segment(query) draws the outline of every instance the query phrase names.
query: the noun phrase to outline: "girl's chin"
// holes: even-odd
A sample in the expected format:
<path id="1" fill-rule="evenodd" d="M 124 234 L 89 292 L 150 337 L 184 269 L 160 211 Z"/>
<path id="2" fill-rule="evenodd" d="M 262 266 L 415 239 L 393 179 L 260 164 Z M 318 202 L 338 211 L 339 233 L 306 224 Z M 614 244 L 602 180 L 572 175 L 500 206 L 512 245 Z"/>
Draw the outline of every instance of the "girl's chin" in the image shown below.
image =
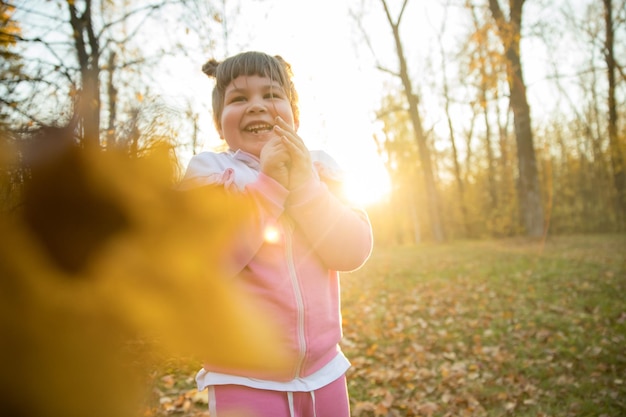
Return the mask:
<path id="1" fill-rule="evenodd" d="M 253 148 L 262 149 L 270 140 L 270 138 L 262 138 L 264 139 L 258 138 L 254 143 L 250 144 L 251 148 Z"/>
<path id="2" fill-rule="evenodd" d="M 260 143 L 255 146 L 248 147 L 244 149 L 241 150 L 243 150 L 250 154 L 259 158 L 262 150 L 265 145 L 265 143 Z"/>
<path id="3" fill-rule="evenodd" d="M 271 131 L 264 133 L 254 134 L 251 138 L 252 141 L 262 143 L 264 144 L 276 137 L 275 133 Z"/>

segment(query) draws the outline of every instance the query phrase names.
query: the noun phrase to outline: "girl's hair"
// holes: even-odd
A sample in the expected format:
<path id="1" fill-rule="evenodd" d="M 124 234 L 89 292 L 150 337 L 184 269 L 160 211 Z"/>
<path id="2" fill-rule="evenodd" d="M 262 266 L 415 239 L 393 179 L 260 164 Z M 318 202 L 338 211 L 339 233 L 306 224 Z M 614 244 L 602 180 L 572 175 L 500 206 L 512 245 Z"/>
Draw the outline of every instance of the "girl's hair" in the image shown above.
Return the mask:
<path id="1" fill-rule="evenodd" d="M 298 96 L 292 80 L 293 75 L 291 67 L 280 55 L 273 56 L 260 52 L 251 51 L 238 54 L 228 58 L 221 62 L 211 59 L 202 66 L 202 71 L 208 76 L 216 80 L 212 95 L 213 116 L 216 127 L 221 130 L 220 120 L 224 106 L 225 92 L 230 83 L 239 76 L 251 76 L 255 75 L 268 78 L 277 82 L 284 90 L 291 105 L 295 121 L 299 121 Z"/>

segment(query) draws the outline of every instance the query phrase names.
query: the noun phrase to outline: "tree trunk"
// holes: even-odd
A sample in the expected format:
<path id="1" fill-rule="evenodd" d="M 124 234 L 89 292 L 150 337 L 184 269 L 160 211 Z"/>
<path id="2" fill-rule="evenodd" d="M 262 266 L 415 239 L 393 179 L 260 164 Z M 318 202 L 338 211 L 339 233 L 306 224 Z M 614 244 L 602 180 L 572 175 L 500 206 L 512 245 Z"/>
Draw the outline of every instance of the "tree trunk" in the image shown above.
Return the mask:
<path id="1" fill-rule="evenodd" d="M 116 65 L 116 56 L 115 52 L 111 52 L 109 56 L 108 69 L 108 81 L 107 85 L 108 101 L 108 123 L 106 145 L 108 150 L 116 147 L 116 123 L 117 111 L 116 113 L 117 105 L 117 97 L 118 91 L 114 83 L 114 77 Z"/>
<path id="2" fill-rule="evenodd" d="M 510 20 L 506 22 L 497 0 L 489 0 L 489 7 L 498 27 L 499 36 L 504 45 L 510 92 L 510 103 L 514 117 L 514 126 L 517 146 L 519 179 L 518 180 L 518 188 L 521 218 L 527 235 L 531 237 L 541 237 L 544 232 L 544 214 L 535 153 L 531 123 L 530 110 L 527 99 L 520 56 L 520 47 L 523 0 L 511 0 Z"/>
<path id="3" fill-rule="evenodd" d="M 616 192 L 616 202 L 618 226 L 620 230 L 624 230 L 626 207 L 626 173 L 624 159 L 618 136 L 618 116 L 616 106 L 616 98 L 615 94 L 616 86 L 616 80 L 615 76 L 616 68 L 616 63 L 614 55 L 614 25 L 612 13 L 612 0 L 603 0 L 605 11 L 605 29 L 606 33 L 605 44 L 605 59 L 607 67 L 608 83 L 608 108 L 609 112 L 608 129 L 610 155 L 613 174 L 613 181 Z"/>
<path id="4" fill-rule="evenodd" d="M 414 93 L 405 58 L 399 31 L 399 27 L 401 18 L 408 0 L 404 1 L 401 11 L 396 23 L 393 22 L 385 0 L 381 0 L 388 20 L 393 32 L 397 55 L 399 60 L 400 70 L 399 76 L 402 82 L 409 106 L 409 112 L 419 152 L 421 165 L 424 174 L 425 186 L 428 198 L 428 210 L 432 234 L 435 241 L 442 242 L 445 238 L 440 217 L 439 199 L 434 177 L 429 148 L 426 139 L 421 122 L 418 105 L 418 98 Z"/>
<path id="5" fill-rule="evenodd" d="M 75 1 L 67 0 L 70 16 L 70 21 L 74 35 L 74 39 L 81 76 L 81 88 L 77 111 L 82 125 L 82 134 L 84 146 L 99 146 L 100 110 L 101 104 L 100 97 L 99 66 L 100 50 L 98 40 L 94 32 L 91 11 L 91 0 L 85 0 L 85 8 L 80 15 L 75 6 Z"/>
<path id="6" fill-rule="evenodd" d="M 489 74 L 488 65 L 492 65 L 489 61 L 489 53 L 486 48 L 486 44 L 478 44 L 478 53 L 481 64 L 479 67 L 479 101 L 484 121 L 485 129 L 485 145 L 487 153 L 489 194 L 490 198 L 489 204 L 489 208 L 493 213 L 497 209 L 498 203 L 496 180 L 497 177 L 495 159 L 493 151 L 491 127 L 489 120 L 489 104 L 488 97 L 489 85 L 488 80 L 498 76 Z M 472 17 L 475 32 L 479 33 L 481 29 L 478 18 L 476 14 L 476 7 L 468 4 Z"/>
<path id="7" fill-rule="evenodd" d="M 450 109 L 451 100 L 448 82 L 445 49 L 443 44 L 440 40 L 439 46 L 441 58 L 441 70 L 443 81 L 443 86 L 444 106 L 447 122 L 447 124 L 452 152 L 455 180 L 457 185 L 458 195 L 458 203 L 461 214 L 462 237 L 467 239 L 471 234 L 469 224 L 469 218 L 468 211 L 465 199 L 465 186 L 459 160 L 459 156 L 456 144 L 456 137 L 454 129 L 452 115 Z M 445 23 L 440 32 L 440 39 L 443 37 Z"/>
<path id="8" fill-rule="evenodd" d="M 452 116 L 450 112 L 450 99 L 445 75 L 444 76 L 444 88 L 445 110 L 452 151 L 455 178 L 459 197 L 459 205 L 461 213 L 462 221 L 463 237 L 466 238 L 471 235 L 469 224 L 469 218 L 468 211 L 465 199 L 465 187 L 461 170 L 452 119 Z M 445 62 L 443 64 L 443 73 L 445 74 Z"/>

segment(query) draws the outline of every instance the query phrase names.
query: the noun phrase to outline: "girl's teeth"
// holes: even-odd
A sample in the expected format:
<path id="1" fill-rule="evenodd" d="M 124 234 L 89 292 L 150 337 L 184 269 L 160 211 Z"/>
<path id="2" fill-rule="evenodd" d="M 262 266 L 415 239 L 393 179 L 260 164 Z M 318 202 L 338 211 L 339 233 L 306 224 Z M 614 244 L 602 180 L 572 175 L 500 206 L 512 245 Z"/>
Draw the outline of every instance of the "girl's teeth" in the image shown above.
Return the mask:
<path id="1" fill-rule="evenodd" d="M 248 130 L 253 133 L 257 133 L 271 130 L 271 127 L 264 126 L 262 127 L 257 127 L 249 128 Z"/>

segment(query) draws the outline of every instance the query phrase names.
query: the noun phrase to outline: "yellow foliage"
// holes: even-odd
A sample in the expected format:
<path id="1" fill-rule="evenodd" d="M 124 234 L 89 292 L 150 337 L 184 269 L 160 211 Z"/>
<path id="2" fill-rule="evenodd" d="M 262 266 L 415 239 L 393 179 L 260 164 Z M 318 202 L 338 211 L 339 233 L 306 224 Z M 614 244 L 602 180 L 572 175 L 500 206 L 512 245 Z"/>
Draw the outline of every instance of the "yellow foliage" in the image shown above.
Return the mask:
<path id="1" fill-rule="evenodd" d="M 134 159 L 116 153 L 82 149 L 69 145 L 39 158 L 33 168 L 30 182 L 26 184 L 22 209 L 14 216 L 0 216 L 0 355 L 5 376 L 0 388 L 3 415 L 18 414 L 28 416 L 137 416 L 145 391 L 146 365 L 157 355 L 189 356 L 227 367 L 277 370 L 283 366 L 284 353 L 275 345 L 277 331 L 251 301 L 235 291 L 230 280 L 222 275 L 223 251 L 246 208 L 242 202 L 218 189 L 205 188 L 182 192 L 173 187 L 171 162 L 166 148 L 158 149 L 146 158 Z"/>
<path id="2" fill-rule="evenodd" d="M 12 18 L 16 7 L 8 2 L 3 1 L 0 5 L 0 48 L 5 51 L 10 46 L 16 44 L 16 36 L 21 35 L 21 30 L 19 26 Z"/>

